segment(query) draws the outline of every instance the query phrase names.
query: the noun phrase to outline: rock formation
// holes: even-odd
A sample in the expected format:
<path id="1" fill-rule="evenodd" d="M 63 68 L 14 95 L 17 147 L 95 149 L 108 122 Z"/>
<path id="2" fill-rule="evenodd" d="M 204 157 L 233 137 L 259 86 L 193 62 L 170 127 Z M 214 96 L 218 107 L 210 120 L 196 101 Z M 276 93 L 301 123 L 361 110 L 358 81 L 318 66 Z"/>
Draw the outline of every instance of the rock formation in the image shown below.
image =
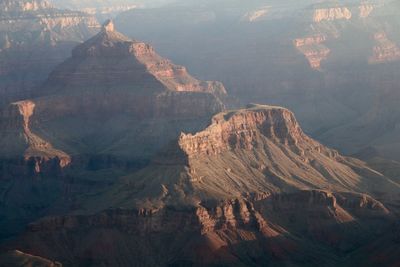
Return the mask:
<path id="1" fill-rule="evenodd" d="M 0 176 L 4 198 L 0 214 L 8 214 L 0 220 L 1 229 L 0 237 L 12 233 L 27 222 L 46 212 L 49 206 L 54 206 L 54 210 L 69 210 L 68 205 L 73 205 L 76 192 L 101 188 L 107 184 L 102 177 L 94 181 L 95 185 L 79 177 L 78 173 L 87 171 L 95 173 L 104 170 L 116 171 L 120 174 L 146 164 L 158 151 L 177 138 L 181 131 L 190 132 L 199 130 L 208 123 L 212 115 L 225 109 L 224 99 L 227 93 L 220 82 L 202 82 L 188 74 L 184 67 L 178 66 L 158 55 L 150 45 L 129 39 L 116 31 L 112 22 L 108 21 L 97 35 L 75 48 L 71 57 L 57 67 L 49 76 L 48 80 L 35 92 L 34 97 L 11 104 L 0 111 L 1 140 L 0 161 Z M 53 203 L 58 194 L 64 204 Z M 19 218 L 16 224 L 11 223 L 12 218 Z M 24 199 L 19 198 L 20 194 L 27 194 Z"/>
<path id="2" fill-rule="evenodd" d="M 113 134 L 125 133 L 125 140 L 116 140 L 115 143 L 103 144 L 102 153 L 115 153 L 132 153 L 139 155 L 144 152 L 138 148 L 133 149 L 136 145 L 153 144 L 154 148 L 149 149 L 151 153 L 176 136 L 176 132 L 188 128 L 179 125 L 178 120 L 186 120 L 190 118 L 198 118 L 206 121 L 209 115 L 224 109 L 223 98 L 226 94 L 223 85 L 217 82 L 202 82 L 189 75 L 183 67 L 177 66 L 159 56 L 149 45 L 136 41 L 132 41 L 114 30 L 113 22 L 108 21 L 99 34 L 73 50 L 72 57 L 55 69 L 50 75 L 49 79 L 37 93 L 40 97 L 15 103 L 9 109 L 17 108 L 19 113 L 11 111 L 3 120 L 5 124 L 18 120 L 12 116 L 22 116 L 18 125 L 14 124 L 8 127 L 18 127 L 24 138 L 20 140 L 29 146 L 18 145 L 24 149 L 24 153 L 14 151 L 10 148 L 2 151 L 2 157 L 19 154 L 25 158 L 58 158 L 62 167 L 68 165 L 72 159 L 65 153 L 55 148 L 41 137 L 41 133 L 50 136 L 55 145 L 59 144 L 70 152 L 77 152 L 74 143 L 85 136 L 97 134 L 99 136 L 106 133 L 113 140 Z M 65 129 L 54 125 L 57 121 L 75 117 L 80 116 L 71 122 L 76 129 L 83 118 L 91 119 L 90 124 L 97 125 L 92 129 L 87 129 L 69 136 Z M 160 119 L 165 120 L 170 119 L 175 121 L 176 125 L 171 127 L 172 134 L 162 127 L 154 130 L 151 125 Z M 111 129 L 104 129 L 102 122 L 113 123 L 127 115 L 132 124 L 119 123 L 118 133 Z M 143 136 L 137 140 L 128 140 L 139 130 L 146 132 L 145 125 L 149 125 L 149 131 L 154 131 L 152 137 Z M 17 147 L 16 143 L 3 138 L 4 147 Z M 158 139 L 159 144 L 154 144 L 154 139 Z M 88 153 L 86 149 L 80 153 Z M 130 142 L 129 148 L 125 142 Z"/>
<path id="3" fill-rule="evenodd" d="M 294 40 L 294 44 L 297 49 L 306 57 L 311 67 L 312 68 L 317 70 L 321 69 L 321 62 L 327 59 L 329 54 L 332 51 L 323 44 L 328 38 L 324 35 L 317 35 L 309 37 L 302 38 L 298 38 Z"/>
<path id="4" fill-rule="evenodd" d="M 397 44 L 390 40 L 387 36 L 385 32 L 380 32 L 373 35 L 376 42 L 376 44 L 373 49 L 373 54 L 370 58 L 369 61 L 371 64 L 382 63 L 400 60 L 400 49 L 397 45 Z"/>
<path id="5" fill-rule="evenodd" d="M 0 265 L 21 263 L 49 266 L 139 266 L 320 266 L 395 265 L 399 262 L 398 200 L 400 193 L 398 179 L 388 171 L 383 174 L 357 159 L 345 156 L 313 139 L 303 130 L 291 110 L 277 106 L 250 105 L 242 109 L 226 110 L 226 91 L 221 83 L 201 81 L 191 76 L 185 69 L 158 55 L 150 45 L 127 37 L 117 31 L 112 21 L 107 21 L 98 34 L 73 50 L 71 57 L 54 69 L 47 80 L 30 98 L 16 102 L 0 110 L 0 197 L 0 239 L 8 240 L 1 245 Z M 342 76 L 334 84 L 345 84 L 353 69 L 336 69 L 331 66 L 340 56 L 341 39 L 351 40 L 352 30 L 373 18 L 375 10 L 367 6 L 333 7 L 327 5 L 308 9 L 305 25 L 295 26 L 300 30 L 289 33 L 275 32 L 282 42 L 268 43 L 272 50 L 263 53 L 251 47 L 229 58 L 232 65 L 249 55 L 291 66 L 285 73 L 273 72 L 273 84 L 263 82 L 263 74 L 251 82 L 263 84 L 265 91 L 271 93 L 276 82 L 286 89 L 278 94 L 287 94 L 296 103 L 318 115 L 320 110 L 333 116 L 339 113 L 351 117 L 347 112 L 354 97 L 346 91 L 345 104 L 333 108 L 324 102 L 329 93 L 320 95 L 313 91 L 291 90 L 293 84 L 308 86 L 308 78 L 323 77 L 326 83 L 332 82 L 340 72 Z M 378 101 L 373 103 L 374 111 L 367 114 L 378 129 L 396 133 L 397 113 L 390 113 Z M 240 27 L 247 28 L 277 17 L 272 7 L 264 14 L 232 9 L 227 13 L 240 19 Z M 254 42 L 249 32 L 250 42 L 234 31 L 230 48 Z M 385 102 L 387 90 L 382 90 L 380 101 L 390 108 L 398 103 L 398 94 L 390 94 L 391 102 Z M 300 65 L 305 76 L 295 75 L 281 79 L 280 75 L 289 74 Z M 372 48 L 367 41 L 361 58 L 367 63 Z M 248 14 L 251 22 L 243 20 L 243 14 Z M 306 68 L 307 62 L 320 72 Z M 313 102 L 302 102 L 303 97 L 309 97 Z M 358 107 L 350 110 L 362 113 L 363 109 Z M 368 30 L 362 38 L 372 38 Z M 283 57 L 272 57 L 278 50 Z M 363 141 L 365 135 L 353 135 Z M 358 99 L 372 92 L 366 90 Z M 361 122 L 357 127 L 366 132 Z M 379 119 L 390 114 L 385 121 Z M 374 68 L 382 63 L 368 66 Z"/>
<path id="6" fill-rule="evenodd" d="M 120 206 L 125 206 L 123 199 L 130 197 L 126 205 L 145 206 L 152 206 L 181 203 L 193 204 L 206 199 L 225 199 L 233 196 L 238 197 L 248 194 L 266 195 L 297 190 L 322 189 L 335 191 L 366 192 L 377 196 L 396 197 L 399 192 L 399 185 L 381 174 L 371 169 L 364 163 L 355 159 L 343 157 L 337 151 L 327 148 L 304 134 L 291 112 L 284 108 L 254 105 L 247 109 L 217 114 L 208 128 L 195 134 L 182 134 L 178 141 L 178 146 L 173 146 L 160 155 L 147 167 L 128 177 L 107 194 L 106 198 L 113 199 L 107 204 L 116 203 Z M 112 197 L 114 191 L 120 193 Z"/>
<path id="7" fill-rule="evenodd" d="M 280 195 L 255 201 L 243 199 L 226 200 L 218 203 L 201 203 L 198 207 L 185 209 L 165 208 L 161 210 L 148 210 L 114 209 L 87 216 L 78 215 L 45 219 L 30 225 L 26 233 L 17 242 L 21 249 L 61 261 L 66 266 L 105 264 L 115 266 L 162 266 L 175 265 L 210 266 L 217 264 L 221 266 L 263 266 L 266 262 L 277 264 L 290 263 L 299 266 L 307 266 L 312 262 L 323 265 L 340 263 L 332 256 L 363 246 L 363 242 L 369 242 L 379 235 L 379 230 L 391 224 L 391 215 L 383 205 L 376 201 L 359 195 L 335 195 L 321 191 L 304 191 L 286 195 Z M 370 228 L 375 226 L 375 231 Z"/>
<path id="8" fill-rule="evenodd" d="M 45 218 L 31 224 L 23 235 L 6 245 L 5 249 L 16 249 L 59 262 L 66 266 L 86 265 L 155 266 L 181 265 L 206 266 L 218 264 L 224 266 L 261 266 L 267 262 L 279 265 L 283 262 L 301 266 L 312 261 L 319 265 L 337 264 L 336 256 L 362 247 L 373 240 L 393 222 L 395 215 L 382 203 L 373 197 L 378 197 L 386 202 L 399 195 L 400 185 L 368 167 L 361 161 L 341 156 L 335 151 L 325 147 L 305 134 L 290 111 L 280 107 L 252 105 L 245 109 L 223 112 L 214 116 L 209 127 L 195 134 L 181 134 L 180 138 L 156 156 L 150 165 L 138 171 L 115 180 L 112 184 L 93 194 L 80 195 L 79 204 L 66 215 Z"/>
<path id="9" fill-rule="evenodd" d="M 317 9 L 314 11 L 313 20 L 315 22 L 327 21 L 338 20 L 342 19 L 347 20 L 351 19 L 352 15 L 351 11 L 348 8 L 344 7 L 332 7 L 334 8 L 321 9 Z"/>

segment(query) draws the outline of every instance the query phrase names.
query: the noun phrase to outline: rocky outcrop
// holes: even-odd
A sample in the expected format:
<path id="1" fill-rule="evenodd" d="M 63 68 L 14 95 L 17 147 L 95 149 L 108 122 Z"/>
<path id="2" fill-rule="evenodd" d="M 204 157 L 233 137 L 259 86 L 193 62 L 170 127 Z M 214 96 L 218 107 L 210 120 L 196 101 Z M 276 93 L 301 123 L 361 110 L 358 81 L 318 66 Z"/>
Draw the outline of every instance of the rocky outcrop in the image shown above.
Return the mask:
<path id="1" fill-rule="evenodd" d="M 314 12 L 313 17 L 313 21 L 316 22 L 328 21 L 339 20 L 348 20 L 352 18 L 352 14 L 350 10 L 346 7 L 334 7 L 330 8 L 326 8 L 316 9 Z"/>
<path id="2" fill-rule="evenodd" d="M 45 141 L 41 138 L 32 132 L 30 128 L 30 119 L 34 112 L 35 106 L 34 102 L 28 101 L 22 101 L 14 104 L 18 109 L 20 114 L 23 119 L 23 130 L 25 142 L 26 142 L 28 147 L 24 154 L 24 158 L 26 161 L 35 160 L 35 172 L 41 172 L 41 165 L 51 160 L 56 159 L 59 163 L 60 167 L 63 168 L 70 164 L 71 160 L 70 156 L 63 152 L 58 150 L 54 149 L 51 144 Z"/>
<path id="3" fill-rule="evenodd" d="M 374 40 L 378 43 L 374 46 L 373 50 L 373 54 L 368 61 L 372 64 L 389 62 L 396 61 L 400 60 L 400 49 L 398 45 L 394 42 L 390 40 L 385 32 L 381 32 L 374 34 Z"/>
<path id="4" fill-rule="evenodd" d="M 261 8 L 254 11 L 253 11 L 246 13 L 242 19 L 244 21 L 250 22 L 254 22 L 259 21 L 265 19 L 268 15 L 269 11 L 270 11 L 268 6 Z"/>
<path id="5" fill-rule="evenodd" d="M 320 246 L 334 254 L 362 246 L 362 242 L 370 241 L 383 229 L 391 223 L 391 215 L 382 204 L 353 206 L 342 199 L 355 199 L 349 201 L 355 203 L 360 199 L 366 199 L 362 196 L 349 194 L 345 197 L 323 191 L 302 191 L 297 193 L 270 196 L 257 201 L 244 198 L 226 200 L 219 202 L 204 202 L 194 207 L 166 207 L 162 209 L 111 209 L 92 215 L 79 215 L 48 218 L 32 224 L 18 242 L 21 250 L 55 259 L 66 265 L 74 266 L 85 263 L 86 267 L 107 262 L 111 265 L 130 266 L 163 266 L 185 262 L 189 262 L 194 266 L 205 266 L 217 264 L 262 266 L 266 262 L 279 264 L 285 261 L 302 267 L 304 262 L 316 261 L 321 264 L 326 263 L 325 258 Z M 305 244 L 312 240 L 315 245 L 309 249 Z M 372 199 L 362 203 L 380 203 Z M 379 220 L 379 224 L 374 224 L 375 219 Z M 357 210 L 365 210 L 366 212 L 354 212 Z M 367 210 L 375 210 L 374 214 Z M 371 231 L 370 226 L 376 227 Z"/>
<path id="6" fill-rule="evenodd" d="M 364 3 L 359 6 L 359 17 L 362 18 L 368 18 L 370 15 L 375 9 L 375 5 L 371 4 Z"/>
<path id="7" fill-rule="evenodd" d="M 331 51 L 331 50 L 323 44 L 326 42 L 327 38 L 325 35 L 316 35 L 312 36 L 303 38 L 298 38 L 294 40 L 294 45 L 300 53 L 301 53 L 305 56 L 309 63 L 311 68 L 316 70 L 320 70 L 322 61 L 327 59 Z"/>
<path id="8" fill-rule="evenodd" d="M 64 152 L 56 149 L 47 141 L 35 134 L 31 129 L 32 125 L 31 118 L 34 114 L 35 110 L 35 103 L 31 101 L 20 101 L 12 104 L 2 112 L 0 124 L 3 128 L 1 135 L 2 139 L 1 143 L 2 147 L 0 154 L 1 161 L 4 166 L 10 166 L 11 169 L 6 168 L 1 172 L 0 176 L 4 178 L 15 175 L 31 176 L 39 173 L 56 174 L 71 163 L 71 157 Z"/>
<path id="9" fill-rule="evenodd" d="M 296 146 L 301 142 L 308 138 L 303 132 L 297 122 L 293 114 L 289 110 L 278 107 L 259 106 L 255 105 L 246 110 L 220 114 L 212 119 L 212 125 L 204 131 L 193 135 L 181 135 L 179 142 L 181 149 L 190 157 L 199 157 L 203 155 L 217 155 L 227 150 L 241 149 L 250 150 L 257 148 L 258 144 L 257 135 L 258 131 L 269 140 L 292 147 Z M 299 146 L 296 149 L 300 155 L 305 153 Z"/>

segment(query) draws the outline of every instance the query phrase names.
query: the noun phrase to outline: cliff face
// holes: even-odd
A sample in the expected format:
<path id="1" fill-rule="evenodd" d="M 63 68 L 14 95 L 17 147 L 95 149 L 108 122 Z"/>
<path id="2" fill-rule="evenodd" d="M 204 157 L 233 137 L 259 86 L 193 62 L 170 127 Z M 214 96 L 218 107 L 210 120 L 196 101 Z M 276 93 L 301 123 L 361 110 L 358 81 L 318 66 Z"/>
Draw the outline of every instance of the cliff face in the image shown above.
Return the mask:
<path id="1" fill-rule="evenodd" d="M 115 21 L 123 33 L 149 40 L 171 58 L 184 62 L 187 67 L 202 76 L 222 80 L 230 90 L 230 94 L 242 100 L 242 104 L 254 102 L 272 103 L 292 109 L 307 132 L 328 144 L 350 154 L 381 141 L 376 138 L 372 141 L 359 137 L 365 134 L 367 127 L 354 126 L 351 135 L 344 128 L 340 129 L 342 136 L 356 136 L 350 141 L 345 143 L 337 138 L 338 131 L 326 138 L 325 133 L 346 124 L 350 125 L 374 111 L 376 105 L 390 101 L 389 95 L 395 95 L 399 84 L 399 63 L 397 52 L 400 42 L 399 37 L 400 22 L 398 14 L 399 6 L 397 2 L 389 0 L 371 0 L 365 1 L 355 0 L 340 2 L 306 0 L 287 5 L 282 5 L 261 0 L 241 5 L 237 2 L 226 1 L 222 4 L 202 3 L 201 12 L 195 13 L 196 3 L 190 2 L 179 8 L 170 6 L 151 11 L 138 9 L 121 14 Z M 398 150 L 397 141 L 393 141 L 398 133 L 393 125 L 389 138 L 380 134 L 392 148 Z M 392 111 L 376 120 L 394 125 L 387 118 L 394 118 L 398 108 L 391 106 Z M 345 149 L 353 142 L 360 142 L 357 147 L 349 151 Z M 371 122 L 374 129 L 368 134 L 377 136 L 381 126 L 375 128 Z M 201 20 L 206 13 L 215 14 L 206 22 Z M 394 151 L 385 150 L 382 154 L 393 158 Z M 224 31 L 226 25 L 233 25 L 230 31 Z M 382 110 L 388 109 L 386 105 L 381 105 Z M 181 21 L 185 21 L 185 27 L 181 27 Z M 132 29 L 132 24 L 141 26 Z M 158 25 L 164 26 L 161 30 Z"/>
<path id="2" fill-rule="evenodd" d="M 316 9 L 314 12 L 313 17 L 313 21 L 316 22 L 327 21 L 340 20 L 342 19 L 347 20 L 351 19 L 352 15 L 351 11 L 346 7 L 333 7 L 335 8 L 320 9 Z"/>
<path id="3" fill-rule="evenodd" d="M 171 146 L 168 150 L 161 154 L 147 167 L 121 181 L 102 197 L 110 199 L 110 203 L 118 203 L 122 207 L 162 206 L 183 203 L 192 205 L 206 199 L 225 199 L 231 196 L 238 197 L 251 194 L 263 196 L 281 192 L 292 192 L 298 190 L 321 189 L 337 191 L 366 192 L 383 197 L 397 196 L 400 188 L 398 184 L 371 169 L 364 163 L 358 160 L 341 156 L 337 151 L 328 148 L 307 136 L 302 130 L 291 112 L 285 108 L 254 105 L 246 109 L 222 113 L 213 117 L 212 123 L 208 128 L 195 134 L 181 134 L 177 144 Z M 95 197 L 87 203 L 88 207 L 95 207 L 94 203 L 98 203 Z M 124 201 L 128 196 L 130 200 Z"/>
<path id="4" fill-rule="evenodd" d="M 228 194 L 234 192 L 244 192 L 243 188 L 252 188 L 257 192 L 289 191 L 295 188 L 303 189 L 310 188 L 337 188 L 336 190 L 368 191 L 373 190 L 388 192 L 391 182 L 382 180 L 379 174 L 367 168 L 363 163 L 341 156 L 337 151 L 327 148 L 304 134 L 292 113 L 285 109 L 277 107 L 254 106 L 249 109 L 230 113 L 224 113 L 214 117 L 212 125 L 205 130 L 194 135 L 182 135 L 179 141 L 180 147 L 188 157 L 195 188 L 208 188 L 216 185 Z M 373 189 L 371 182 L 381 184 L 382 188 L 378 189 L 378 185 Z M 254 182 L 240 177 L 254 177 Z M 224 170 L 218 170 L 219 166 L 224 166 Z M 266 190 L 259 190 L 262 184 Z"/>
<path id="5" fill-rule="evenodd" d="M 337 42 L 339 42 L 343 34 L 346 34 L 346 27 L 352 28 L 351 27 L 370 19 L 370 15 L 374 12 L 376 7 L 380 8 L 382 6 L 377 3 L 372 3 L 363 2 L 359 3 L 351 3 L 347 6 L 345 5 L 329 6 L 329 4 L 321 4 L 318 6 L 312 6 L 312 24 L 307 30 L 308 32 L 306 36 L 294 40 L 294 45 L 298 51 L 304 55 L 308 61 L 312 69 L 319 70 L 323 70 L 321 65 L 323 61 L 327 61 L 332 53 L 338 53 L 330 48 L 331 44 L 334 48 Z M 380 52 L 375 52 L 376 54 Z"/>
<path id="6" fill-rule="evenodd" d="M 65 192 L 66 200 L 56 202 L 52 209 L 59 210 L 65 201 L 71 204 L 66 215 L 48 217 L 31 224 L 19 238 L 10 243 L 5 247 L 60 262 L 66 266 L 96 266 L 103 264 L 125 266 L 162 266 L 175 265 L 210 266 L 214 265 L 231 266 L 262 266 L 267 262 L 279 265 L 285 262 L 300 266 L 314 262 L 320 265 L 337 264 L 336 256 L 358 249 L 371 242 L 391 224 L 395 215 L 373 196 L 386 200 L 399 195 L 400 186 L 379 173 L 368 168 L 363 162 L 342 156 L 312 139 L 303 132 L 292 112 L 280 107 L 252 105 L 245 109 L 223 112 L 214 116 L 210 126 L 195 134 L 183 134 L 165 150 L 158 154 L 149 165 L 140 170 L 113 180 L 101 187 L 92 182 L 89 191 L 81 190 L 73 194 Z M 30 116 L 33 106 L 28 103 L 20 104 L 23 126 Z M 76 178 L 65 184 L 74 192 L 73 180 L 79 183 L 80 179 Z M 100 173 L 96 180 L 102 180 Z"/>
<path id="7" fill-rule="evenodd" d="M 305 152 L 296 145 L 308 138 L 302 131 L 296 120 L 291 112 L 283 108 L 275 107 L 261 106 L 257 111 L 257 106 L 254 106 L 254 110 L 249 109 L 237 112 L 228 113 L 224 113 L 214 117 L 211 126 L 204 131 L 194 135 L 181 135 L 179 142 L 182 149 L 189 157 L 198 157 L 204 155 L 217 155 L 228 150 L 241 149 L 252 150 L 258 146 L 257 133 L 259 132 L 264 136 L 273 142 L 279 143 L 293 147 L 300 154 Z"/>
<path id="8" fill-rule="evenodd" d="M 132 40 L 115 31 L 112 22 L 107 22 L 99 34 L 73 50 L 72 57 L 53 71 L 41 89 L 36 90 L 38 97 L 18 102 L 4 109 L 2 122 L 10 132 L 18 133 L 17 137 L 6 133 L 2 141 L 5 148 L 1 153 L 3 158 L 20 155 L 26 160 L 40 158 L 39 162 L 46 162 L 52 159 L 58 159 L 61 167 L 65 167 L 71 163 L 70 152 L 76 155 L 89 153 L 146 159 L 177 136 L 182 129 L 192 131 L 207 121 L 211 115 L 224 109 L 224 99 L 226 92 L 221 83 L 200 81 L 189 75 L 184 67 L 178 66 L 160 56 L 147 44 Z M 94 143 L 81 147 L 76 143 L 84 140 L 91 135 Z M 110 141 L 97 143 L 93 136 L 97 136 L 101 139 L 105 137 Z M 66 119 L 69 124 L 68 129 L 58 123 Z M 86 119 L 88 128 L 82 129 L 78 126 Z M 147 148 L 144 154 L 143 145 Z"/>
<path id="9" fill-rule="evenodd" d="M 316 70 L 321 69 L 321 62 L 327 59 L 331 51 L 329 48 L 324 45 L 324 43 L 328 38 L 324 35 L 317 35 L 308 37 L 295 39 L 294 42 L 295 47 L 306 57 L 311 67 Z"/>
<path id="10" fill-rule="evenodd" d="M 280 264 L 289 262 L 298 266 L 302 266 L 311 261 L 320 264 L 332 264 L 336 261 L 326 256 L 363 246 L 363 242 L 370 242 L 382 228 L 390 224 L 391 215 L 382 204 L 374 200 L 362 201 L 369 197 L 353 194 L 342 196 L 320 191 L 304 191 L 286 195 L 277 195 L 273 197 L 265 197 L 258 200 L 244 199 L 234 199 L 213 203 L 203 202 L 197 207 L 176 209 L 166 208 L 159 210 L 147 210 L 117 209 L 109 210 L 93 215 L 64 216 L 45 219 L 30 225 L 28 230 L 18 241 L 20 249 L 36 255 L 44 255 L 48 258 L 56 259 L 67 266 L 85 265 L 90 266 L 106 263 L 111 265 L 128 266 L 162 266 L 184 264 L 195 266 L 211 266 L 217 264 L 224 266 L 244 266 L 248 265 L 261 266 L 266 262 Z M 312 247 L 305 245 L 312 240 Z M 358 201 L 367 204 L 358 206 Z M 374 226 L 376 231 L 371 230 L 370 226 Z M 378 217 L 380 222 L 374 223 Z"/>
<path id="11" fill-rule="evenodd" d="M 3 130 L 0 135 L 2 139 L 2 143 L 1 162 L 9 160 L 14 161 L 15 165 L 21 165 L 20 171 L 28 176 L 43 172 L 52 172 L 63 168 L 70 164 L 71 160 L 70 156 L 63 152 L 54 148 L 51 144 L 34 133 L 31 129 L 31 118 L 34 114 L 35 110 L 35 104 L 31 101 L 20 101 L 12 104 L 2 112 L 2 118 L 0 124 Z M 14 171 L 10 170 L 9 172 L 2 171 L 0 175 L 2 178 L 12 176 Z M 20 161 L 25 163 L 18 163 Z"/>
<path id="12" fill-rule="evenodd" d="M 107 22 L 100 33 L 74 49 L 71 57 L 57 67 L 49 76 L 48 80 L 37 90 L 32 98 L 16 102 L 1 109 L 0 114 L 0 147 L 0 189 L 3 197 L 0 209 L 0 238 L 15 233 L 27 222 L 44 215 L 67 210 L 75 204 L 75 197 L 84 192 L 92 192 L 115 183 L 119 176 L 146 164 L 157 152 L 179 136 L 180 131 L 191 132 L 204 127 L 213 114 L 225 109 L 224 99 L 227 95 L 222 83 L 200 81 L 189 75 L 184 68 L 176 65 L 158 55 L 149 45 L 130 39 L 115 31 L 112 22 Z M 96 179 L 91 180 L 92 174 Z"/>
<path id="13" fill-rule="evenodd" d="M 41 172 L 41 168 L 40 165 L 50 160 L 57 159 L 61 168 L 65 167 L 71 162 L 71 158 L 65 153 L 61 151 L 54 149 L 51 144 L 45 141 L 31 131 L 30 126 L 30 119 L 34 112 L 35 108 L 35 104 L 30 101 L 21 101 L 23 102 L 18 102 L 12 105 L 17 106 L 20 115 L 23 119 L 23 136 L 28 147 L 24 153 L 24 158 L 26 161 L 33 160 L 38 160 L 35 164 L 35 172 Z"/>

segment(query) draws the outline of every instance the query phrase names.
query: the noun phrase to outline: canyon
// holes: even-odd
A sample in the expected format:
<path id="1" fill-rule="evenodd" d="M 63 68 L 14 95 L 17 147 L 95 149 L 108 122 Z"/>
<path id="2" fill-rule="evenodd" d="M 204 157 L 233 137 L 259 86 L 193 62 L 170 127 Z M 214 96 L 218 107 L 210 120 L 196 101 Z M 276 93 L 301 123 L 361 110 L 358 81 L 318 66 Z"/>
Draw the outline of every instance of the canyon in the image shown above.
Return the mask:
<path id="1" fill-rule="evenodd" d="M 54 69 L 42 86 L 35 91 L 32 98 L 15 102 L 5 107 L 0 111 L 1 139 L 0 144 L 2 148 L 0 152 L 1 164 L 0 174 L 3 192 L 1 213 L 5 214 L 0 223 L 4 223 L 0 235 L 12 232 L 8 227 L 19 228 L 27 221 L 47 210 L 59 193 L 69 187 L 70 180 L 74 181 L 77 173 L 88 170 L 94 173 L 107 169 L 121 173 L 138 168 L 151 159 L 153 155 L 177 137 L 181 131 L 193 132 L 206 125 L 212 115 L 226 108 L 224 102 L 227 96 L 224 86 L 220 82 L 200 81 L 189 75 L 185 68 L 174 64 L 158 55 L 150 45 L 129 39 L 116 31 L 112 22 L 108 20 L 99 33 L 73 50 L 71 57 Z M 82 185 L 78 185 L 76 189 L 79 193 L 90 188 L 89 180 Z M 39 192 L 29 192 L 29 187 L 40 187 Z M 99 187 L 107 186 L 107 182 L 99 180 Z M 28 190 L 26 198 L 21 198 L 20 193 Z M 16 218 L 22 222 L 11 223 Z M 50 194 L 45 190 L 52 190 Z"/>
<path id="2" fill-rule="evenodd" d="M 132 10 L 121 14 L 114 20 L 121 31 L 130 36 L 137 36 L 152 43 L 161 53 L 185 65 L 204 79 L 221 80 L 229 90 L 230 95 L 239 99 L 241 106 L 253 102 L 289 107 L 295 113 L 306 132 L 321 141 L 349 155 L 357 154 L 370 147 L 376 149 L 382 158 L 399 161 L 398 149 L 387 149 L 388 145 L 398 148 L 396 139 L 397 109 L 393 104 L 388 108 L 380 103 L 392 102 L 387 95 L 397 95 L 399 81 L 398 76 L 399 21 L 397 13 L 400 7 L 397 2 L 392 0 L 366 1 L 353 0 L 336 2 L 324 1 L 290 1 L 285 4 L 277 1 L 258 0 L 246 5 L 221 0 L 214 4 L 206 1 L 201 5 L 188 1 L 175 6 L 167 6 L 152 10 Z M 375 123 L 384 123 L 388 137 L 382 135 Z M 181 27 L 178 21 L 187 21 L 190 16 L 191 20 Z M 138 26 L 134 28 L 129 27 L 130 22 Z"/>
<path id="3" fill-rule="evenodd" d="M 1 69 L 0 103 L 0 266 L 295 266 L 399 266 L 400 211 L 398 82 L 399 34 L 398 4 L 392 0 L 298 1 L 257 0 L 245 5 L 232 0 L 156 2 L 152 8 L 143 1 L 93 2 L 55 1 L 22 0 L 0 2 L 0 56 L 7 59 Z M 122 10 L 129 10 L 99 25 L 95 17 L 103 21 L 104 12 L 113 15 Z M 27 65 L 27 54 L 32 52 L 32 63 Z"/>
<path id="4" fill-rule="evenodd" d="M 390 233 L 397 218 L 392 205 L 400 193 L 400 185 L 370 168 L 361 161 L 341 156 L 338 152 L 327 148 L 305 135 L 291 112 L 284 108 L 267 106 L 251 105 L 245 109 L 217 114 L 209 127 L 195 134 L 182 134 L 178 141 L 156 156 L 148 167 L 118 179 L 112 185 L 93 194 L 79 196 L 79 204 L 68 215 L 50 216 L 30 224 L 19 237 L 6 244 L 6 248 L 13 249 L 68 266 L 168 266 L 172 265 L 189 266 L 261 266 L 266 263 L 273 264 L 292 264 L 300 266 L 339 264 L 349 266 L 362 261 L 356 256 L 341 257 L 364 249 L 383 233 Z M 390 245 L 390 240 L 383 241 Z"/>
<path id="5" fill-rule="evenodd" d="M 38 86 L 42 83 L 53 68 L 67 58 L 72 47 L 90 37 L 99 30 L 100 26 L 95 18 L 85 13 L 73 11 L 56 9 L 47 1 L 26 0 L 22 1 L 1 1 L 0 6 L 0 76 L 1 80 L 0 85 L 0 105 L 6 105 L 12 101 L 21 100 L 27 97 Z"/>

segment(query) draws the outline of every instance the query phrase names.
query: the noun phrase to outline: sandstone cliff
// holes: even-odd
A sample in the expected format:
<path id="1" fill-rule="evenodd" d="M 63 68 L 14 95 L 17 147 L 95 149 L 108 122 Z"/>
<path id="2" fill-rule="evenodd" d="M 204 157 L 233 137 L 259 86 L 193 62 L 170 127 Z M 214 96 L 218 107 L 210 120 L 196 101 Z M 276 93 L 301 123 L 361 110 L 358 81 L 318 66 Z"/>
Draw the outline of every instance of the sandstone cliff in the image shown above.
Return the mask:
<path id="1" fill-rule="evenodd" d="M 310 262 L 317 265 L 338 264 L 339 260 L 332 256 L 363 246 L 363 242 L 371 242 L 381 230 L 392 222 L 391 215 L 382 204 L 368 197 L 355 194 L 337 195 L 322 191 L 304 191 L 256 199 L 232 199 L 219 202 L 202 202 L 197 207 L 152 209 L 111 209 L 92 215 L 81 215 L 47 218 L 30 225 L 27 231 L 17 242 L 20 249 L 38 255 L 44 255 L 48 258 L 56 259 L 66 266 L 74 266 L 84 264 L 91 267 L 100 264 L 124 266 L 158 266 L 179 265 L 204 266 L 263 266 L 266 262 L 278 265 L 289 262 L 297 266 L 309 266 Z"/>
<path id="2" fill-rule="evenodd" d="M 287 108 L 253 105 L 247 109 L 225 112 L 214 116 L 212 123 L 208 128 L 195 134 L 181 134 L 177 143 L 153 160 L 152 164 L 133 175 L 126 177 L 101 197 L 111 200 L 99 209 L 114 205 L 125 207 L 179 205 L 194 205 L 204 199 L 224 199 L 233 196 L 239 197 L 247 194 L 266 195 L 281 192 L 290 192 L 298 190 L 317 189 L 351 192 L 368 192 L 373 195 L 387 198 L 396 197 L 399 193 L 399 185 L 381 174 L 371 169 L 364 163 L 358 160 L 341 156 L 337 151 L 327 148 L 304 134 L 292 113 Z M 93 209 L 98 202 L 95 198 L 87 203 Z"/>
<path id="3" fill-rule="evenodd" d="M 390 204 L 400 191 L 399 185 L 355 159 L 344 157 L 307 136 L 302 130 L 292 112 L 284 108 L 271 106 L 251 105 L 245 109 L 223 112 L 214 116 L 210 126 L 196 134 L 183 134 L 165 150 L 152 160 L 150 165 L 134 173 L 122 176 L 99 190 L 91 189 L 92 194 L 81 194 L 68 215 L 47 217 L 29 225 L 25 233 L 15 240 L 7 244 L 6 249 L 18 249 L 27 253 L 58 261 L 65 266 L 95 266 L 100 264 L 124 266 L 162 266 L 175 265 L 210 266 L 214 265 L 231 266 L 262 266 L 267 262 L 279 265 L 286 262 L 299 266 L 312 262 L 316 265 L 339 264 L 338 256 L 360 248 L 370 243 L 394 222 L 396 215 L 374 196 Z"/>
<path id="4" fill-rule="evenodd" d="M 314 11 L 313 20 L 315 22 L 320 22 L 325 20 L 327 21 L 338 20 L 342 19 L 347 20 L 351 19 L 352 15 L 351 11 L 346 7 L 332 7 L 334 8 L 321 9 L 317 9 Z"/>
<path id="5" fill-rule="evenodd" d="M 394 42 L 388 38 L 387 34 L 384 32 L 381 32 L 374 34 L 374 39 L 376 42 L 376 44 L 373 49 L 373 54 L 368 61 L 372 64 L 382 63 L 400 60 L 400 49 L 398 45 Z"/>

